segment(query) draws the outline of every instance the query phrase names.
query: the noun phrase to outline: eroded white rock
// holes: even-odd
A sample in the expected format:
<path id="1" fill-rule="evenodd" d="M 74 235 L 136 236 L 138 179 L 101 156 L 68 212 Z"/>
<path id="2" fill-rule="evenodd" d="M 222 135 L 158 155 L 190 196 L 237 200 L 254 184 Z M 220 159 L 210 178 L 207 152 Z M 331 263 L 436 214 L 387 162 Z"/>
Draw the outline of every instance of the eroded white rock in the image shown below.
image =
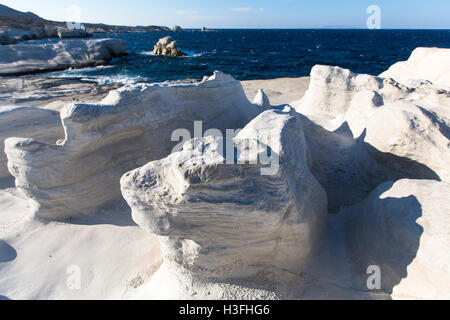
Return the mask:
<path id="1" fill-rule="evenodd" d="M 84 38 L 91 37 L 94 35 L 82 29 L 72 29 L 74 30 L 66 29 L 62 29 L 62 28 L 57 30 L 57 36 L 61 39 L 80 38 Z"/>
<path id="2" fill-rule="evenodd" d="M 315 66 L 311 73 L 311 84 L 303 99 L 292 104 L 297 110 L 327 130 L 343 135 L 347 135 L 360 140 L 360 147 L 354 156 L 360 158 L 361 173 L 368 180 L 374 177 L 387 180 L 377 180 L 376 185 L 384 181 L 402 177 L 450 180 L 450 170 L 447 164 L 450 160 L 450 95 L 448 91 L 424 84 L 414 87 L 407 87 L 390 78 L 386 79 L 368 75 L 359 75 L 338 67 Z"/>
<path id="3" fill-rule="evenodd" d="M 33 138 L 46 143 L 56 143 L 57 140 L 64 137 L 64 133 L 60 117 L 58 112 L 30 107 L 0 107 L 0 141 L 1 145 L 0 160 L 0 180 L 11 176 L 9 172 L 8 172 L 6 155 L 4 151 L 4 140 L 11 137 Z"/>
<path id="4" fill-rule="evenodd" d="M 450 49 L 438 48 L 416 48 L 407 61 L 399 62 L 393 65 L 386 71 L 381 74 L 380 77 L 387 78 L 392 78 L 401 83 L 408 86 L 416 86 L 421 83 L 431 83 L 436 86 L 442 88 L 450 89 Z"/>
<path id="5" fill-rule="evenodd" d="M 9 75 L 33 73 L 46 71 L 66 69 L 71 67 L 78 68 L 99 65 L 107 63 L 113 58 L 127 55 L 125 44 L 122 40 L 114 39 L 97 39 L 95 40 L 66 40 L 58 42 L 54 44 L 18 44 L 14 45 L 0 46 L 0 75 Z"/>
<path id="6" fill-rule="evenodd" d="M 263 108 L 269 108 L 272 106 L 268 97 L 262 89 L 259 89 L 254 99 L 253 103 Z"/>
<path id="7" fill-rule="evenodd" d="M 360 164 L 368 175 L 384 177 L 388 180 L 388 174 L 403 173 L 405 178 L 409 175 L 417 175 L 417 177 L 446 181 L 450 181 L 450 118 L 430 111 L 424 107 L 409 102 L 399 101 L 394 103 L 388 103 L 384 105 L 371 115 L 366 124 L 364 141 L 366 150 L 373 161 L 361 161 Z M 450 107 L 450 103 L 446 106 Z"/>
<path id="8" fill-rule="evenodd" d="M 178 129 L 185 129 L 180 133 L 193 135 L 194 121 L 203 121 L 203 129 L 216 128 L 225 133 L 225 129 L 237 129 L 243 127 L 260 112 L 259 108 L 248 101 L 240 83 L 230 76 L 217 72 L 199 84 L 144 84 L 127 86 L 112 92 L 99 104 L 72 104 L 65 107 L 60 114 L 65 132 L 65 139 L 56 144 L 46 144 L 33 139 L 8 138 L 5 143 L 9 169 L 16 179 L 16 185 L 38 204 L 37 216 L 49 219 L 62 219 L 98 212 L 101 207 L 121 199 L 119 179 L 124 173 L 148 162 L 167 157 L 183 135 L 176 135 L 172 138 L 173 132 Z"/>
<path id="9" fill-rule="evenodd" d="M 344 117 L 354 97 L 358 92 L 367 90 L 376 91 L 382 88 L 382 79 L 368 75 L 353 73 L 349 70 L 338 67 L 315 65 L 311 71 L 311 78 L 309 88 L 302 99 L 291 104 L 298 112 L 308 116 L 318 121 L 329 130 L 336 130 L 344 120 Z"/>
<path id="10" fill-rule="evenodd" d="M 310 258 L 325 229 L 327 209 L 327 198 L 325 192 L 310 172 L 307 165 L 307 147 L 300 118 L 288 108 L 283 111 L 267 110 L 248 124 L 233 140 L 237 152 L 233 162 L 226 164 L 227 153 L 221 152 L 223 141 L 212 136 L 201 139 L 195 139 L 186 144 L 183 150 L 161 160 L 155 161 L 124 175 L 121 180 L 122 194 L 132 209 L 133 220 L 144 229 L 159 236 L 166 263 L 173 263 L 173 272 L 190 274 L 195 278 L 206 280 L 251 278 L 260 284 L 267 280 L 266 276 L 275 274 L 281 278 L 294 274 L 298 277 L 308 264 Z M 275 163 L 266 160 L 268 154 Z"/>

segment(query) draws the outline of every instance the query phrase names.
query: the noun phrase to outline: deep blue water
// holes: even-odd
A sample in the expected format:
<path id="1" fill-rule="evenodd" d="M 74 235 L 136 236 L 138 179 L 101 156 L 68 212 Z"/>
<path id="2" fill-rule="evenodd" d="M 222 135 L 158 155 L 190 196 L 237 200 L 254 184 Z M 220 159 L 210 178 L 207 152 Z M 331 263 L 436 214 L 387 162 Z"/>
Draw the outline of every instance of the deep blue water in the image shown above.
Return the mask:
<path id="1" fill-rule="evenodd" d="M 359 73 L 366 73 L 376 75 L 382 72 L 395 62 L 407 59 L 415 47 L 426 46 L 450 48 L 450 30 L 219 30 L 215 32 L 193 32 L 169 33 L 163 32 L 135 33 L 108 35 L 108 37 L 123 39 L 126 43 L 129 53 L 127 57 L 113 60 L 111 67 L 73 71 L 67 74 L 120 79 L 139 78 L 154 82 L 179 79 L 200 78 L 217 70 L 230 74 L 239 80 L 262 79 L 281 77 L 296 77 L 309 75 L 311 69 L 315 64 L 337 65 Z M 170 34 L 178 43 L 179 48 L 188 53 L 191 57 L 173 58 L 149 55 L 158 39 Z"/>

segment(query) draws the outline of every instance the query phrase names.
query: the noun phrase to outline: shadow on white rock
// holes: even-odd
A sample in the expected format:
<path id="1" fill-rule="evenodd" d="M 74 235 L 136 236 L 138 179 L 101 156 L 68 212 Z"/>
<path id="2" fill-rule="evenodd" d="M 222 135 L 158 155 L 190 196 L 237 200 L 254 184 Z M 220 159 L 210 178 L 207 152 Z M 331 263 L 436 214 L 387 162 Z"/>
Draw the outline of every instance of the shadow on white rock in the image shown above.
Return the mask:
<path id="1" fill-rule="evenodd" d="M 355 271 L 367 279 L 366 271 L 369 266 L 374 265 L 380 268 L 382 289 L 392 294 L 393 298 L 408 299 L 449 299 L 450 271 L 449 267 L 450 255 L 450 220 L 449 211 L 450 187 L 449 183 L 426 180 L 412 180 L 404 179 L 394 183 L 390 182 L 381 184 L 366 200 L 352 207 L 344 208 L 343 213 L 351 217 L 347 232 L 347 238 Z"/>
<path id="2" fill-rule="evenodd" d="M 111 92 L 100 104 L 74 104 L 66 106 L 60 113 L 65 132 L 65 139 L 55 144 L 47 144 L 31 139 L 22 139 L 14 138 L 5 140 L 9 169 L 16 179 L 16 185 L 38 204 L 37 216 L 49 219 L 62 219 L 95 213 L 103 206 L 122 200 L 119 181 L 124 173 L 151 161 L 165 157 L 170 154 L 177 141 L 171 141 L 173 130 L 183 128 L 193 132 L 194 121 L 203 121 L 203 129 L 216 128 L 222 131 L 241 128 L 261 112 L 259 108 L 248 101 L 240 83 L 229 76 L 217 71 L 214 75 L 197 84 L 144 84 L 128 86 Z"/>
<path id="3" fill-rule="evenodd" d="M 323 189 L 307 168 L 307 147 L 300 118 L 289 107 L 282 111 L 271 110 L 264 112 L 246 126 L 233 140 L 235 150 L 225 150 L 233 153 L 234 164 L 227 164 L 227 152 L 223 151 L 224 141 L 211 136 L 186 143 L 183 150 L 161 160 L 152 162 L 123 176 L 121 180 L 122 194 L 132 209 L 133 217 L 136 223 L 146 230 L 159 236 L 165 261 L 172 265 L 172 272 L 202 280 L 216 280 L 234 283 L 247 280 L 256 286 L 277 285 L 292 278 L 298 282 L 325 230 L 327 210 L 327 198 Z M 270 159 L 280 162 L 275 166 L 266 159 L 270 153 Z M 225 141 L 225 145 L 229 146 L 231 141 Z M 264 171 L 270 167 L 277 169 Z"/>

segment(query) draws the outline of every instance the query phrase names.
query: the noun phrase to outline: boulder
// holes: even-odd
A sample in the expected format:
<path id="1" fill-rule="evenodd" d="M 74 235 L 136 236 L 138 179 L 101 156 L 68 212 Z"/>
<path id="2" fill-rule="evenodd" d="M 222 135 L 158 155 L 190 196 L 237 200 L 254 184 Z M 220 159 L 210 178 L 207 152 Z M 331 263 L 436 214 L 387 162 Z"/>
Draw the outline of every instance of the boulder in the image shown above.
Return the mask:
<path id="1" fill-rule="evenodd" d="M 161 38 L 157 43 L 154 48 L 153 53 L 156 55 L 160 55 L 176 57 L 187 56 L 187 55 L 177 48 L 176 41 L 174 41 L 170 36 L 166 36 L 168 37 Z"/>
<path id="2" fill-rule="evenodd" d="M 65 69 L 72 67 L 77 68 L 106 64 L 113 58 L 127 55 L 125 44 L 122 40 L 110 39 L 102 39 L 100 40 L 71 40 L 63 41 L 53 44 L 20 44 L 0 47 L 0 75 L 15 75 Z"/>
<path id="3" fill-rule="evenodd" d="M 124 175 L 121 180 L 122 193 L 131 208 L 134 221 L 144 229 L 159 236 L 165 263 L 171 264 L 174 273 L 189 274 L 192 278 L 204 281 L 250 279 L 260 285 L 273 277 L 281 283 L 293 275 L 301 276 L 325 231 L 327 210 L 327 198 L 323 189 L 308 169 L 307 162 L 307 147 L 300 118 L 289 107 L 282 111 L 270 110 L 263 113 L 248 124 L 234 139 L 226 140 L 213 136 L 192 140 L 185 144 L 183 150 L 172 154 L 166 158 L 149 163 Z"/>
<path id="4" fill-rule="evenodd" d="M 356 269 L 367 278 L 366 270 L 370 266 L 379 266 L 381 273 L 381 289 L 391 293 L 393 298 L 404 299 L 449 299 L 450 273 L 449 263 L 450 259 L 450 207 L 448 199 L 450 199 L 450 183 L 425 180 L 412 180 L 404 179 L 394 183 L 388 182 L 381 185 L 364 201 L 354 206 L 345 209 L 342 213 L 352 217 L 347 230 L 352 260 Z"/>
<path id="5" fill-rule="evenodd" d="M 200 83 L 182 84 L 142 84 L 126 86 L 111 92 L 100 104 L 69 104 L 61 112 L 61 118 L 65 133 L 65 139 L 55 144 L 48 144 L 32 139 L 11 138 L 5 141 L 9 170 L 16 179 L 16 186 L 38 204 L 37 216 L 48 219 L 61 220 L 68 218 L 97 213 L 104 207 L 122 200 L 119 181 L 123 174 L 148 162 L 165 157 L 170 154 L 181 138 L 193 134 L 202 134 L 192 130 L 195 121 L 202 121 L 203 129 L 216 128 L 225 133 L 226 129 L 238 129 L 244 126 L 260 112 L 259 108 L 248 101 L 240 83 L 230 76 L 218 72 Z"/>
<path id="6" fill-rule="evenodd" d="M 380 182 L 390 180 L 396 180 L 403 177 L 450 181 L 450 137 L 449 118 L 426 109 L 413 103 L 400 101 L 393 103 L 387 103 L 371 115 L 366 124 L 364 140 L 364 150 L 368 156 L 359 162 L 361 168 L 360 172 L 370 180 Z M 450 108 L 449 102 L 446 108 Z"/>

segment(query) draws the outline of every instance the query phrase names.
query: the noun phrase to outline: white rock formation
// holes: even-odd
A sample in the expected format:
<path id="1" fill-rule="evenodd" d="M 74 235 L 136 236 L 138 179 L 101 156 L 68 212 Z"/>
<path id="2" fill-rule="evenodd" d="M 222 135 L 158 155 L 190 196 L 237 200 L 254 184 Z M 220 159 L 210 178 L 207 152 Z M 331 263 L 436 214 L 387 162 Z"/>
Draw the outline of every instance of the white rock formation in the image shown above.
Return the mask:
<path id="1" fill-rule="evenodd" d="M 125 44 L 122 40 L 112 39 L 103 39 L 99 40 L 67 40 L 52 44 L 21 44 L 5 46 L 0 46 L 0 75 L 14 75 L 65 69 L 71 67 L 79 68 L 83 67 L 99 65 L 108 63 L 112 58 L 126 55 L 126 49 Z"/>
<path id="2" fill-rule="evenodd" d="M 292 104 L 297 111 L 304 114 L 327 130 L 351 136 L 355 139 L 360 138 L 361 142 L 360 154 L 362 171 L 369 181 L 373 176 L 388 180 L 405 177 L 450 180 L 450 169 L 447 165 L 450 161 L 449 143 L 450 95 L 448 91 L 426 85 L 410 88 L 400 84 L 392 79 L 385 79 L 368 75 L 359 75 L 338 67 L 315 66 L 311 73 L 311 84 L 303 99 Z M 401 174 L 394 177 L 389 174 L 396 172 Z M 383 181 L 377 180 L 377 185 Z"/>
<path id="3" fill-rule="evenodd" d="M 122 194 L 132 208 L 133 220 L 144 229 L 159 236 L 166 263 L 173 263 L 173 272 L 188 273 L 195 279 L 207 280 L 228 279 L 228 283 L 248 277 L 260 285 L 275 275 L 279 282 L 294 274 L 300 277 L 325 230 L 327 210 L 327 199 L 324 190 L 310 172 L 307 165 L 307 148 L 300 119 L 290 107 L 282 111 L 266 111 L 253 120 L 234 138 L 235 156 L 232 148 L 231 162 L 227 163 L 228 153 L 222 152 L 224 141 L 211 136 L 192 140 L 184 145 L 184 149 L 164 159 L 152 162 L 124 175 L 121 180 Z M 228 140 L 224 142 L 228 146 L 234 143 Z"/>
<path id="4" fill-rule="evenodd" d="M 58 112 L 36 108 L 28 107 L 0 107 L 0 141 L 1 145 L 0 160 L 0 180 L 11 176 L 7 167 L 7 159 L 4 150 L 4 140 L 11 137 L 34 138 L 47 143 L 56 143 L 57 140 L 64 137 L 64 133 L 59 114 Z"/>
<path id="5" fill-rule="evenodd" d="M 0 88 L 0 107 L 22 106 L 33 107 L 38 107 L 57 111 L 61 111 L 68 103 L 81 102 L 99 101 L 106 97 L 110 91 L 120 88 L 123 84 L 111 82 L 104 84 L 100 84 L 89 81 L 84 81 L 81 79 L 44 77 L 37 75 L 32 76 L 20 77 L 5 77 L 1 79 Z"/>
<path id="6" fill-rule="evenodd" d="M 217 71 L 214 75 L 197 84 L 146 84 L 127 86 L 112 92 L 99 104 L 72 104 L 65 107 L 60 114 L 65 132 L 65 139 L 56 144 L 47 144 L 31 139 L 8 138 L 5 143 L 9 169 L 16 179 L 16 185 L 39 204 L 38 216 L 49 219 L 61 219 L 98 212 L 99 208 L 112 202 L 122 199 L 120 192 L 120 177 L 126 172 L 148 162 L 168 156 L 181 137 L 175 134 L 176 143 L 171 141 L 173 131 L 182 128 L 181 136 L 191 133 L 195 121 L 203 121 L 203 129 L 216 128 L 220 130 L 241 128 L 260 113 L 260 109 L 248 101 L 240 83 L 229 76 Z"/>
<path id="7" fill-rule="evenodd" d="M 369 155 L 375 162 L 364 161 L 360 162 L 365 172 L 373 176 L 382 176 L 386 173 L 393 172 L 403 173 L 405 177 L 416 174 L 423 178 L 450 181 L 450 134 L 448 113 L 444 115 L 437 114 L 413 103 L 398 101 L 400 102 L 386 104 L 374 113 L 366 123 L 366 134 L 364 140 Z M 373 166 L 374 162 L 377 169 Z"/>
<path id="8" fill-rule="evenodd" d="M 410 57 L 407 61 L 399 62 L 390 67 L 387 71 L 383 72 L 379 77 L 388 78 L 392 78 L 405 85 L 414 86 L 422 81 L 426 83 L 430 82 L 438 87 L 450 90 L 450 49 L 436 48 L 416 48 L 412 53 Z"/>
<path id="9" fill-rule="evenodd" d="M 170 36 L 168 36 L 158 40 L 158 41 L 154 47 L 153 53 L 156 55 L 160 55 L 176 57 L 181 57 L 186 56 L 188 55 L 178 49 L 177 44 L 177 42 L 173 40 Z"/>
<path id="10" fill-rule="evenodd" d="M 345 115 L 355 95 L 361 91 L 376 91 L 382 88 L 382 79 L 363 74 L 357 74 L 353 73 L 349 70 L 337 67 L 317 65 L 312 68 L 309 88 L 302 99 L 291 104 L 298 112 L 303 114 L 318 122 L 329 130 L 335 130 L 342 124 Z"/>
<path id="11" fill-rule="evenodd" d="M 446 183 L 427 180 L 412 180 L 404 179 L 395 183 L 389 182 L 381 185 L 363 202 L 344 210 L 344 214 L 353 215 L 353 220 L 349 227 L 349 242 L 353 255 L 353 261 L 357 270 L 365 274 L 368 266 L 373 265 L 379 266 L 381 270 L 381 283 L 384 290 L 392 293 L 393 298 L 406 299 L 450 299 L 450 293 L 448 289 L 450 285 L 450 202 L 450 184 Z"/>
<path id="12" fill-rule="evenodd" d="M 259 89 L 254 99 L 253 103 L 263 108 L 269 108 L 272 106 L 268 97 L 262 89 Z"/>

